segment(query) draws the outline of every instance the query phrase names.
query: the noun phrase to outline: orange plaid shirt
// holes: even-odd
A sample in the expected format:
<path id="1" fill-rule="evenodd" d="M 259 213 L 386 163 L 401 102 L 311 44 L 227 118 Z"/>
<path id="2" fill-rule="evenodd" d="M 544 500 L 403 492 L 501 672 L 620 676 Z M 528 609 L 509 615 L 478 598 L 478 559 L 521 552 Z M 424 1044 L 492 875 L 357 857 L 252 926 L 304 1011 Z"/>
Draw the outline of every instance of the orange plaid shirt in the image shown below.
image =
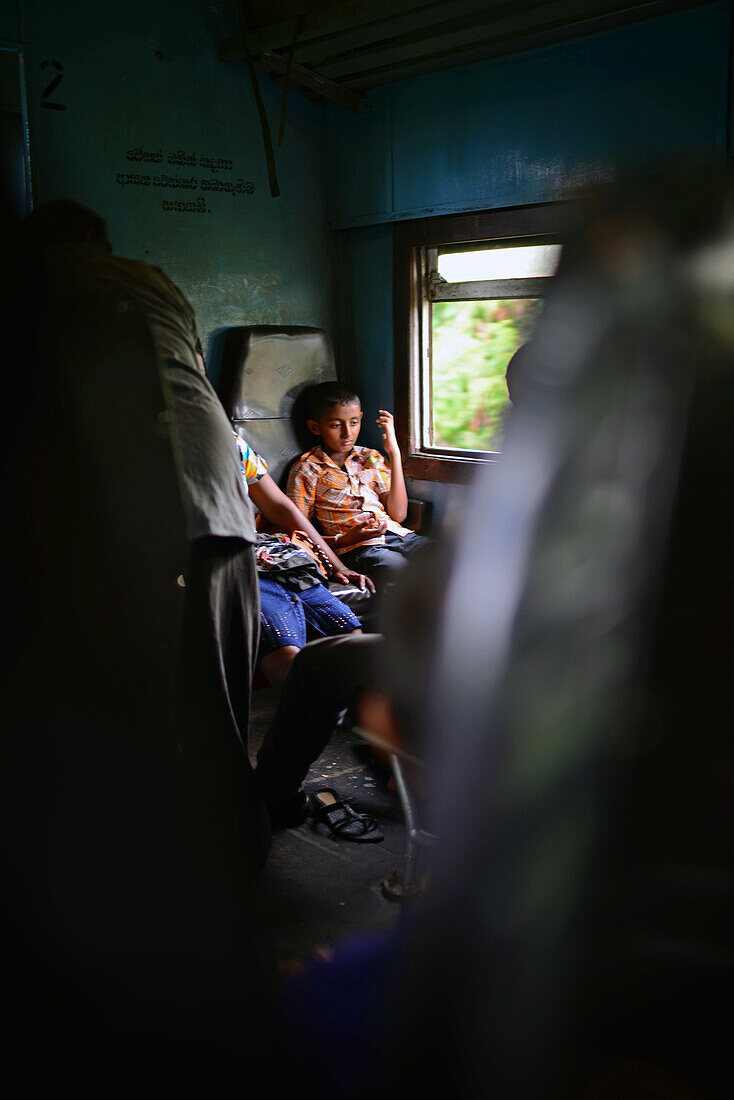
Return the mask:
<path id="1" fill-rule="evenodd" d="M 340 467 L 318 446 L 305 454 L 293 465 L 288 480 L 287 495 L 308 519 L 316 518 L 325 537 L 334 537 L 347 532 L 370 513 L 387 518 L 388 530 L 402 537 L 410 531 L 389 517 L 380 499 L 380 495 L 390 491 L 391 479 L 390 470 L 382 454 L 372 449 L 355 446 L 346 458 L 344 468 Z M 350 551 L 359 546 L 384 544 L 384 535 L 365 539 L 349 547 Z"/>

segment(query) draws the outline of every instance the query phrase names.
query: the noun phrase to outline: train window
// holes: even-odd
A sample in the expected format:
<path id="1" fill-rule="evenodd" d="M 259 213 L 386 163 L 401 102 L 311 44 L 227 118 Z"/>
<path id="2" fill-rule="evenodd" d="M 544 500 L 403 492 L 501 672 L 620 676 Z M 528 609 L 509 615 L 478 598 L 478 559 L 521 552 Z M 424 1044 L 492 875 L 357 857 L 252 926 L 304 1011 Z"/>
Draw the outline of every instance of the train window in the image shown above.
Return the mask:
<path id="1" fill-rule="evenodd" d="M 493 242 L 481 248 L 426 249 L 424 258 L 425 282 L 423 290 L 425 325 L 422 332 L 421 376 L 419 385 L 420 441 L 422 450 L 480 458 L 490 456 L 500 450 L 502 427 L 508 403 L 504 374 L 513 352 L 528 339 L 541 311 L 548 277 L 554 275 L 560 252 L 560 244 L 528 244 L 524 239 L 519 242 Z"/>
<path id="2" fill-rule="evenodd" d="M 555 272 L 560 256 L 558 207 L 541 207 L 448 218 L 427 219 L 399 226 L 396 231 L 396 417 L 408 476 L 437 480 L 466 480 L 477 463 L 494 459 L 501 448 L 502 429 L 508 405 L 504 372 L 514 351 L 528 339 L 541 312 L 549 279 Z"/>

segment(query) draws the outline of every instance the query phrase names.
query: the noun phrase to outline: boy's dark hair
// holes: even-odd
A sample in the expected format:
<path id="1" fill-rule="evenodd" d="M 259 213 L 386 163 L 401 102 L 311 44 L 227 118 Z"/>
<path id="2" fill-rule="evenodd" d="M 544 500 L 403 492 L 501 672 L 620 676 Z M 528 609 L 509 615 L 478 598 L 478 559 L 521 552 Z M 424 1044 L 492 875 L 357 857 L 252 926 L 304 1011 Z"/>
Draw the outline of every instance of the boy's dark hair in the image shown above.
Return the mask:
<path id="1" fill-rule="evenodd" d="M 326 410 L 341 404 L 361 403 L 359 396 L 346 384 L 336 381 L 327 381 L 310 387 L 307 396 L 307 409 L 309 417 L 317 420 Z"/>
<path id="2" fill-rule="evenodd" d="M 40 252 L 54 245 L 75 242 L 91 244 L 108 252 L 112 251 L 105 221 L 99 214 L 73 200 L 61 199 L 47 201 L 38 205 L 21 223 L 21 239 L 25 245 Z"/>

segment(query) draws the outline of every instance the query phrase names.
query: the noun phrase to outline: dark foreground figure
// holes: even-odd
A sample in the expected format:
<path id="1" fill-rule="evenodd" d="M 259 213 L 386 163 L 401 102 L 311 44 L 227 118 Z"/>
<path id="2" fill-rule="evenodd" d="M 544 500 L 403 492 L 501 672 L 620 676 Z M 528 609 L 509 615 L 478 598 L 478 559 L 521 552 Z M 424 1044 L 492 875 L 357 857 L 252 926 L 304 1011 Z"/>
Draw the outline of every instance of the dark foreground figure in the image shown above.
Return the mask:
<path id="1" fill-rule="evenodd" d="M 246 1071 L 253 1083 L 270 1064 L 277 1035 L 269 1016 L 267 988 L 250 922 L 250 881 L 266 860 L 271 828 L 246 752 L 251 665 L 257 646 L 258 614 L 253 512 L 241 480 L 231 428 L 199 362 L 194 314 L 179 290 L 157 269 L 109 255 L 102 220 L 81 209 L 81 227 L 65 223 L 57 240 L 43 222 L 2 258 L 9 378 L 4 454 L 4 516 L 11 536 L 4 570 L 6 646 L 2 777 L 5 992 L 10 1006 L 7 1055 L 30 1088 L 56 1088 L 80 1095 L 122 1095 L 140 1087 L 207 1087 Z"/>
<path id="2" fill-rule="evenodd" d="M 732 507 L 734 386 L 734 234 L 729 183 L 718 176 L 680 173 L 593 195 L 523 359 L 522 395 L 513 406 L 502 460 L 477 479 L 448 580 L 434 653 L 402 665 L 403 682 L 420 684 L 410 711 L 426 742 L 436 801 L 432 824 L 439 840 L 428 894 L 405 915 L 395 935 L 343 946 L 330 964 L 313 963 L 283 998 L 290 1034 L 301 1036 L 313 1095 L 497 1097 L 503 1100 L 724 1100 L 732 1090 L 728 1051 L 733 1022 L 729 993 L 734 979 L 734 865 L 732 852 L 734 512 Z"/>
<path id="3" fill-rule="evenodd" d="M 734 866 L 732 850 L 734 513 L 732 504 L 734 401 L 734 232 L 731 183 L 716 173 L 669 173 L 592 196 L 587 217 L 568 247 L 527 355 L 525 387 L 513 410 L 503 457 L 473 486 L 472 509 L 454 565 L 424 712 L 439 800 L 434 825 L 440 840 L 432 887 L 393 985 L 403 993 L 389 1068 L 373 1093 L 430 1090 L 433 1095 L 526 1098 L 722 1098 L 730 1092 L 728 1041 L 733 1022 L 729 991 L 734 977 Z"/>

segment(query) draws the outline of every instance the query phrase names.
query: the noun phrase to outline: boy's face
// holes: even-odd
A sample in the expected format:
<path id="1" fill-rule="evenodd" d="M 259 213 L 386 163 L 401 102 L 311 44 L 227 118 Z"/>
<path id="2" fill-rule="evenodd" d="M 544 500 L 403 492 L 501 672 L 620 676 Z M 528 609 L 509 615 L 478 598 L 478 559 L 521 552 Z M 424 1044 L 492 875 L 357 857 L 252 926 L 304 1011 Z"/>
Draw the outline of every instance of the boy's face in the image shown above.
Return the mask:
<path id="1" fill-rule="evenodd" d="M 322 447 L 325 453 L 341 466 L 355 444 L 359 434 L 362 418 L 361 405 L 357 402 L 346 404 L 340 404 L 324 411 L 319 419 L 308 419 L 308 425 L 311 431 L 320 437 Z"/>

